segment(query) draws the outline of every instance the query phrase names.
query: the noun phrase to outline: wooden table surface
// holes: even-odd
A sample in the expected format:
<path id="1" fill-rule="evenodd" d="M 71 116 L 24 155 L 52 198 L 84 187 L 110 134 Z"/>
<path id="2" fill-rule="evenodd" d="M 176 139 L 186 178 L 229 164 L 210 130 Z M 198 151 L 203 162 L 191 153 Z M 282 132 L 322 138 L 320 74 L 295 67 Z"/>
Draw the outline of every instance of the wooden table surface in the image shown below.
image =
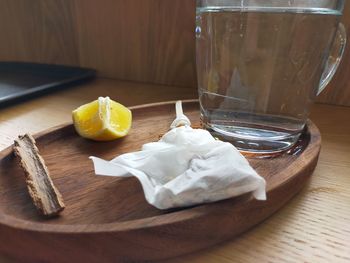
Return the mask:
<path id="1" fill-rule="evenodd" d="M 350 262 L 350 108 L 317 104 L 312 107 L 311 118 L 320 129 L 322 136 L 322 149 L 319 162 L 313 177 L 300 194 L 273 216 L 250 231 L 235 239 L 200 252 L 179 258 L 165 261 L 169 263 L 182 262 L 326 262 Z M 0 149 L 10 145 L 17 135 L 27 132 L 35 133 L 44 129 L 70 121 L 73 109 L 100 96 L 109 96 L 113 99 L 130 106 L 140 104 L 160 101 L 193 98 L 197 97 L 195 89 L 166 86 L 160 86 L 103 79 L 95 81 L 72 88 L 57 92 L 13 106 L 0 109 Z M 0 262 L 15 263 L 13 260 L 0 255 Z"/>

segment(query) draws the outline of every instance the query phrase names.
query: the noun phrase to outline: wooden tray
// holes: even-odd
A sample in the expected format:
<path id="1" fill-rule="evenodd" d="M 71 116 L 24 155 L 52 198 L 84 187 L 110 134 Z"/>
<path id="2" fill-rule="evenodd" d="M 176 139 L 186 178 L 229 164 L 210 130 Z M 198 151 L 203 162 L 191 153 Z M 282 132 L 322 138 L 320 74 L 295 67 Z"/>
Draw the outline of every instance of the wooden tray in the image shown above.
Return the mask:
<path id="1" fill-rule="evenodd" d="M 12 152 L 12 148 L 8 148 L 0 152 L 0 252 L 15 257 L 33 262 L 99 262 L 111 262 L 133 260 L 148 260 L 161 259 L 180 255 L 208 247 L 242 233 L 265 219 L 279 209 L 301 189 L 315 168 L 320 150 L 321 138 L 317 128 L 310 120 L 305 132 L 296 147 L 287 153 L 273 158 L 249 158 L 250 163 L 267 181 L 268 200 L 264 202 L 254 200 L 249 195 L 209 204 L 183 209 L 160 211 L 146 203 L 140 184 L 133 178 L 124 178 L 98 177 L 94 175 L 92 162 L 87 158 L 92 155 L 110 159 L 119 154 L 139 150 L 144 143 L 158 140 L 159 135 L 167 131 L 175 115 L 173 102 L 140 106 L 132 108 L 134 121 L 130 135 L 123 139 L 107 143 L 92 142 L 79 137 L 75 132 L 71 124 L 45 131 L 36 136 L 38 146 L 47 164 L 57 188 L 61 191 L 67 207 L 60 217 L 48 220 L 39 216 L 29 197 L 24 181 L 24 176 Z M 183 109 L 195 126 L 199 124 L 198 101 L 186 101 Z"/>

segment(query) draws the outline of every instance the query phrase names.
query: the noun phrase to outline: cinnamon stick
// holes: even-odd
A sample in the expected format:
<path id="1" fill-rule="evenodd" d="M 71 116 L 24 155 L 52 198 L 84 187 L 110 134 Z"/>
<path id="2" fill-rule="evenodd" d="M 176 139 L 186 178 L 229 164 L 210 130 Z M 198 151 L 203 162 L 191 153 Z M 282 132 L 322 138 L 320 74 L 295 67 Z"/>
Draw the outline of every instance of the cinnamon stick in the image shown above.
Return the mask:
<path id="1" fill-rule="evenodd" d="M 28 191 L 35 205 L 42 214 L 49 217 L 59 214 L 65 207 L 63 200 L 61 195 L 54 185 L 50 177 L 48 169 L 45 164 L 43 159 L 40 155 L 34 139 L 31 135 L 27 134 L 18 137 L 18 138 L 14 143 L 14 153 L 19 157 L 20 165 L 24 170 L 26 181 Z"/>

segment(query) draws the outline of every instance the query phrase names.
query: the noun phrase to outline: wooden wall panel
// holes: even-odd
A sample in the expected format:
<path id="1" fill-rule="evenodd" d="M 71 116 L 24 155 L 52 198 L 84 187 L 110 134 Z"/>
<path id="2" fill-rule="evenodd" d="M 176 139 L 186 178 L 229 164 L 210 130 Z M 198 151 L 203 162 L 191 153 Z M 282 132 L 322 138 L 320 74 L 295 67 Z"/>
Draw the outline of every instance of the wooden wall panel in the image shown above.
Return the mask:
<path id="1" fill-rule="evenodd" d="M 73 20 L 74 16 L 74 6 L 70 0 L 59 0 L 61 1 L 44 0 L 40 1 L 36 0 L 31 1 L 21 0 L 0 0 L 0 60 L 5 61 L 17 60 L 21 61 L 54 63 L 59 64 L 77 65 L 79 62 L 77 50 L 77 45 L 76 24 Z"/>
<path id="2" fill-rule="evenodd" d="M 195 83 L 194 46 L 194 16 L 195 10 L 194 1 L 182 0 L 123 0 L 119 1 L 111 0 L 104 0 L 102 5 L 109 8 L 96 8 L 96 0 L 76 0 L 76 4 L 79 38 L 79 49 L 82 65 L 90 67 L 96 67 L 102 72 L 103 76 L 141 81 L 191 86 Z"/>
<path id="3" fill-rule="evenodd" d="M 0 61 L 28 61 L 82 66 L 96 68 L 102 77 L 189 87 L 196 87 L 194 26 L 195 16 L 195 0 L 43 0 L 0 0 Z M 327 89 L 321 95 L 318 101 L 328 103 L 350 106 L 350 83 L 348 79 L 350 75 L 350 44 L 348 44 L 344 59 L 335 78 Z M 350 35 L 350 4 L 348 0 L 345 10 L 344 22 Z"/>
<path id="4" fill-rule="evenodd" d="M 99 75 L 103 77 L 182 86 L 195 86 L 196 79 L 195 74 L 194 37 L 195 2 L 191 0 L 58 0 L 0 0 L 0 60 L 27 61 L 74 65 L 78 65 L 98 69 Z"/>

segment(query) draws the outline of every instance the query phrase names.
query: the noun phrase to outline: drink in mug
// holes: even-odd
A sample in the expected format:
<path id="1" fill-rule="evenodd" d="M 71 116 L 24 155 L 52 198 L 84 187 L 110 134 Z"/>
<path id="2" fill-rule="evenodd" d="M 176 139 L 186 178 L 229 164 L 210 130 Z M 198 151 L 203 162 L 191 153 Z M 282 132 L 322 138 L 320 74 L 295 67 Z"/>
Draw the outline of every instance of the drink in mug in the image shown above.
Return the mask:
<path id="1" fill-rule="evenodd" d="M 304 6 L 299 6 L 301 2 L 311 1 L 293 1 L 289 7 L 285 6 L 286 1 L 254 1 L 258 3 L 264 2 L 263 6 L 251 5 L 252 1 L 248 1 L 249 5 L 243 8 L 244 1 L 208 0 L 210 1 L 197 1 L 197 14 L 196 23 L 198 87 L 203 125 L 216 136 L 232 143 L 241 150 L 252 152 L 278 152 L 290 148 L 298 139 L 304 128 L 308 115 L 310 104 L 319 92 L 319 86 L 326 86 L 338 66 L 345 44 L 345 30 L 339 22 L 343 5 L 334 8 L 321 8 L 309 7 L 307 2 Z"/>

